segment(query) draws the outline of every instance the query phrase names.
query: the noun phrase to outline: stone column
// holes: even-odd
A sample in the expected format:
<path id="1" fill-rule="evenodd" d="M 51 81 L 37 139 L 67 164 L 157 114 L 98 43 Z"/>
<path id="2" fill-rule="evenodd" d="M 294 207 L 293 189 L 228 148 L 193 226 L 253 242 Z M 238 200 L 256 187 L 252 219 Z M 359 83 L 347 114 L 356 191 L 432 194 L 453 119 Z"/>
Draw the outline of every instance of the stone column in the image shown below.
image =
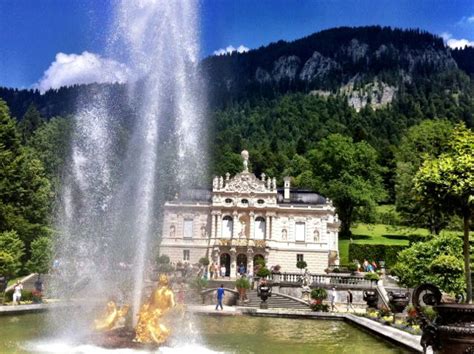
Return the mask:
<path id="1" fill-rule="evenodd" d="M 216 215 L 214 211 L 212 212 L 211 213 L 211 239 L 215 239 L 216 233 Z"/>
<path id="2" fill-rule="evenodd" d="M 236 279 L 237 267 L 237 257 L 236 252 L 237 254 L 235 247 L 233 247 L 230 249 L 231 261 L 230 278 L 234 279 L 235 277 Z"/>
<path id="3" fill-rule="evenodd" d="M 254 253 L 253 248 L 249 247 L 247 250 L 247 272 L 251 269 L 253 274 L 253 259 Z"/>
<path id="4" fill-rule="evenodd" d="M 249 223 L 250 221 L 249 230 L 249 239 L 253 239 L 255 238 L 255 234 L 254 230 L 255 226 L 255 214 L 253 211 L 249 213 Z"/>
<path id="5" fill-rule="evenodd" d="M 222 236 L 222 214 L 221 212 L 217 212 L 216 219 L 216 224 L 217 222 L 216 229 L 216 238 L 221 238 Z"/>
<path id="6" fill-rule="evenodd" d="M 238 213 L 239 212 L 235 211 L 233 213 L 233 221 L 232 238 L 235 239 L 236 239 L 238 235 L 237 232 L 237 226 L 239 221 L 238 220 Z"/>
<path id="7" fill-rule="evenodd" d="M 270 239 L 270 231 L 271 215 L 270 217 L 267 213 L 266 217 L 265 222 L 266 231 L 265 229 L 265 236 L 264 238 L 265 240 Z"/>

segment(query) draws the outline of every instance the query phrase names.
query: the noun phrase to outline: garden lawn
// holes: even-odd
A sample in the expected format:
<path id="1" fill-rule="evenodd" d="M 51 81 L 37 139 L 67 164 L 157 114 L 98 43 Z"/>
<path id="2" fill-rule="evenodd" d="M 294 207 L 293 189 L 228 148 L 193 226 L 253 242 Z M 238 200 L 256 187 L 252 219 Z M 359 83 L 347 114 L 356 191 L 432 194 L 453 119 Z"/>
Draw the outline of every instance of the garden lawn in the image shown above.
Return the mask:
<path id="1" fill-rule="evenodd" d="M 408 245 L 411 235 L 428 235 L 428 231 L 426 229 L 395 226 L 380 224 L 367 224 L 359 223 L 350 230 L 353 232 L 352 243 L 365 244 L 403 245 Z M 346 239 L 339 239 L 340 264 L 349 264 L 348 253 L 349 245 L 351 241 Z M 444 232 L 459 234 L 461 232 L 443 231 Z"/>

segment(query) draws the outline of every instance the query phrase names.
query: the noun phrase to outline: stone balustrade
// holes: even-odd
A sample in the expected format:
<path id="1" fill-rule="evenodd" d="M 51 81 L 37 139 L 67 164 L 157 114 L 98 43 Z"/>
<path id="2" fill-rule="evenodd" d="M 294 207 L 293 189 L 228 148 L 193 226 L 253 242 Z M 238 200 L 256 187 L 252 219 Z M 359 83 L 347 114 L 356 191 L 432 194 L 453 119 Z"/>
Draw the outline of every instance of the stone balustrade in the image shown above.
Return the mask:
<path id="1" fill-rule="evenodd" d="M 376 287 L 378 281 L 364 279 L 364 277 L 346 274 L 317 274 L 307 273 L 306 275 L 308 283 L 311 287 L 318 287 L 331 288 L 333 287 L 349 289 L 371 289 Z M 304 275 L 300 273 L 272 273 L 269 279 L 273 281 L 274 284 L 287 284 L 302 285 Z"/>

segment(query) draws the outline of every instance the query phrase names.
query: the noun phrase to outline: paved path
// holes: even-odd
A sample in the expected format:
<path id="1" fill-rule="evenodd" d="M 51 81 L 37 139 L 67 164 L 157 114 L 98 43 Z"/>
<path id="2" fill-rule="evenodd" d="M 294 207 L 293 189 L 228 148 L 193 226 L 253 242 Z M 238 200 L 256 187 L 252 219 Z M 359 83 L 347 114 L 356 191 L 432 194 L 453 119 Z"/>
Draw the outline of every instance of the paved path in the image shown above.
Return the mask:
<path id="1" fill-rule="evenodd" d="M 58 302 L 56 303 L 30 304 L 22 305 L 14 305 L 0 306 L 0 316 L 5 315 L 14 315 L 30 313 L 42 312 L 54 309 L 64 308 L 70 306 L 70 304 L 62 302 Z"/>

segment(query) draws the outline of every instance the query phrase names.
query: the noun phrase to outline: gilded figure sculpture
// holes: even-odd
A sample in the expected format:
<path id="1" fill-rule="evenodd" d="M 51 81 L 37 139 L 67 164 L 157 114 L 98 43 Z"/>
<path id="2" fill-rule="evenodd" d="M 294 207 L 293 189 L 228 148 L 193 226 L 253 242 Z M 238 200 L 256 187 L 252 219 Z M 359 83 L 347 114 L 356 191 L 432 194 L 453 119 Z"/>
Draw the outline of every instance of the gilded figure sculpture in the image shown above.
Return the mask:
<path id="1" fill-rule="evenodd" d="M 106 309 L 103 314 L 99 319 L 94 320 L 94 327 L 96 331 L 108 331 L 114 329 L 117 325 L 120 320 L 125 317 L 129 309 L 129 305 L 125 305 L 120 308 L 119 309 L 114 301 L 108 301 Z"/>
<path id="2" fill-rule="evenodd" d="M 148 302 L 143 305 L 140 310 L 138 322 L 135 330 L 136 334 L 134 341 L 147 344 L 162 344 L 166 341 L 170 334 L 170 330 L 164 325 L 163 320 L 169 310 L 176 306 L 175 302 L 174 295 L 171 289 L 170 290 L 168 279 L 166 275 L 160 275 L 158 286 L 153 292 Z"/>

